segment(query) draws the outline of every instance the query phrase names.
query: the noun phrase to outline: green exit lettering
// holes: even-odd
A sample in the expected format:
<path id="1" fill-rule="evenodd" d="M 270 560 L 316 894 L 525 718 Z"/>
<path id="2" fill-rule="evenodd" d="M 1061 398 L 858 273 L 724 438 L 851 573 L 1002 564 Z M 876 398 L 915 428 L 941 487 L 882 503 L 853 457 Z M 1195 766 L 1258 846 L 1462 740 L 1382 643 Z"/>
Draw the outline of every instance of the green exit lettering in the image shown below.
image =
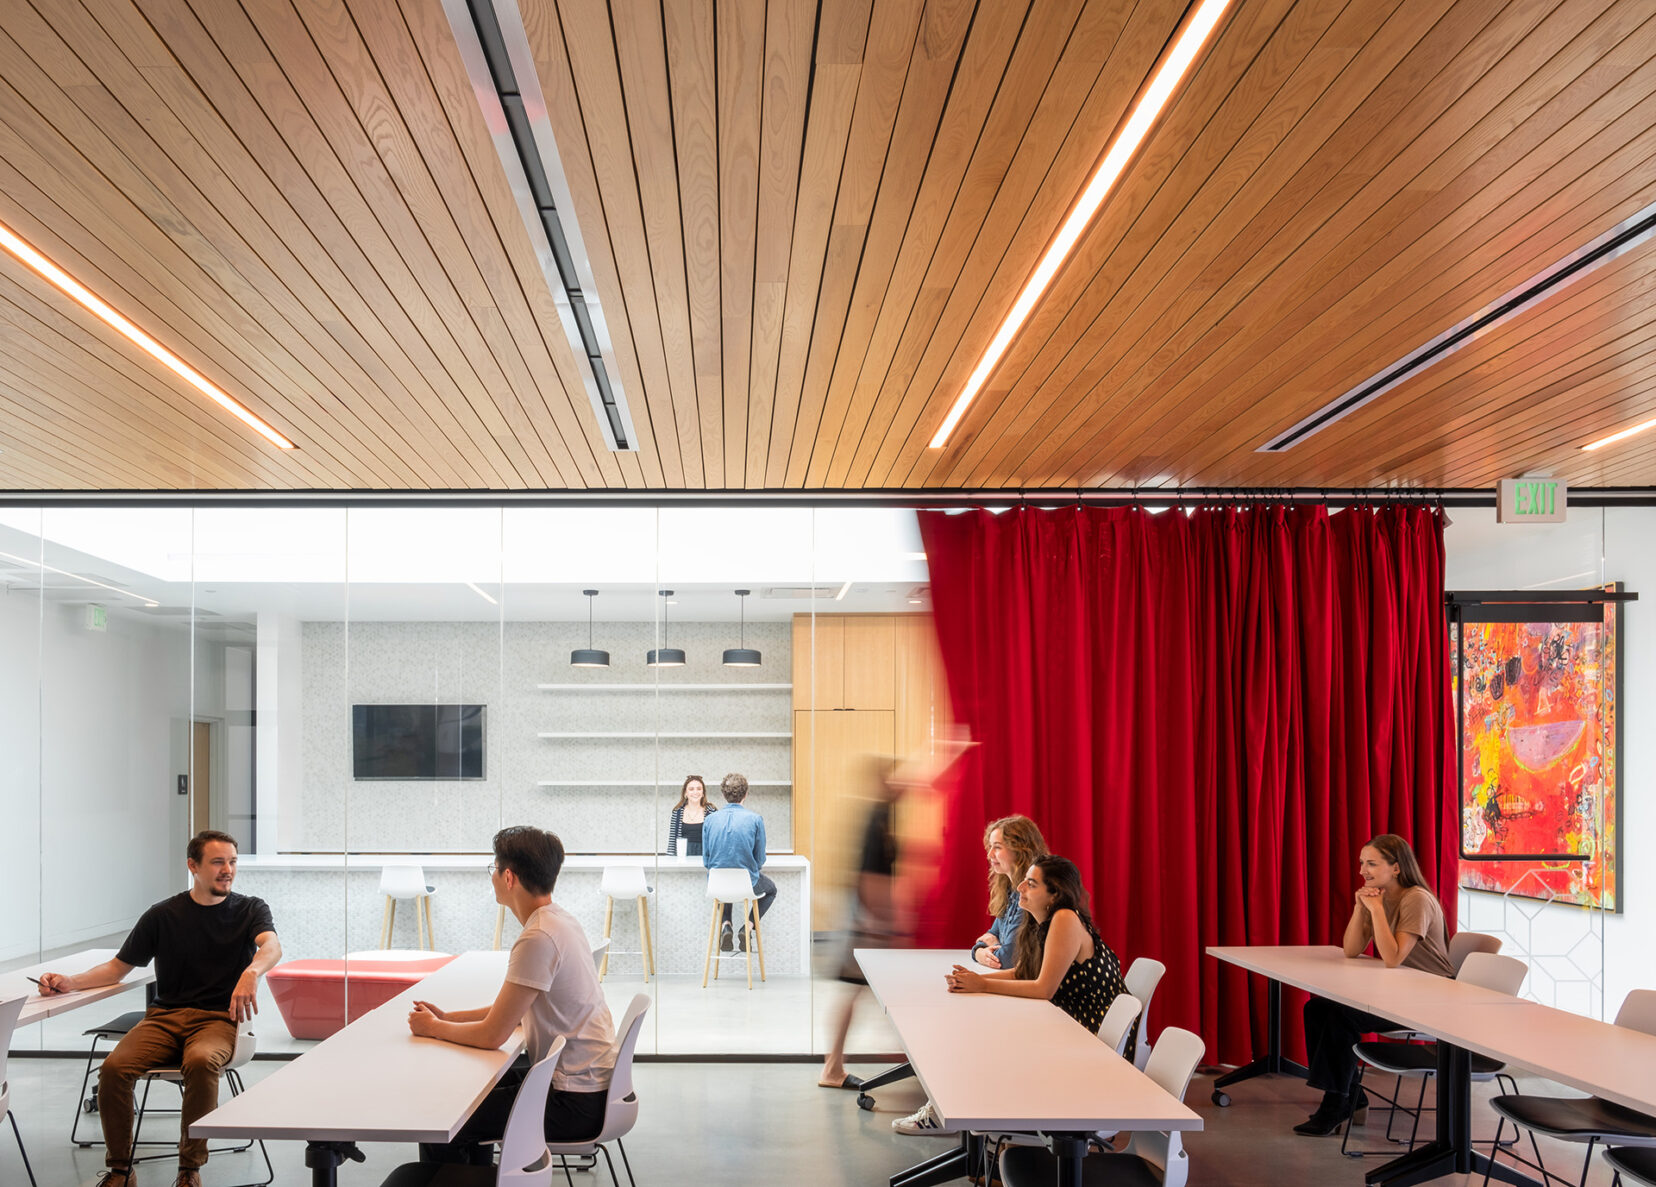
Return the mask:
<path id="1" fill-rule="evenodd" d="M 1558 522 L 1564 519 L 1568 499 L 1561 480 L 1520 478 L 1501 481 L 1498 496 L 1499 519 L 1503 522 Z"/>

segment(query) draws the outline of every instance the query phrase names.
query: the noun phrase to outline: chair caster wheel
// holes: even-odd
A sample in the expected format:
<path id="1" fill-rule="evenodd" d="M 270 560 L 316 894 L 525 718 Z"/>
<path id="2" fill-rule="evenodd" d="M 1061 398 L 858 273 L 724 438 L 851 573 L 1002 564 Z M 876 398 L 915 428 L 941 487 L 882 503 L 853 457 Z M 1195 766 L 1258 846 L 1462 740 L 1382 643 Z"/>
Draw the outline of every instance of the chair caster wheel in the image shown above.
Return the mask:
<path id="1" fill-rule="evenodd" d="M 1231 1104 L 1231 1098 L 1222 1090 L 1215 1089 L 1210 1096 L 1213 1104 L 1219 1107 L 1229 1107 Z"/>
<path id="2" fill-rule="evenodd" d="M 864 1111 L 873 1111 L 876 1103 L 875 1098 L 871 1095 L 867 1093 L 860 1093 L 857 1098 L 857 1102 L 858 1108 Z"/>
<path id="3" fill-rule="evenodd" d="M 96 1097 L 84 1100 L 82 1106 L 82 1111 L 87 1114 L 97 1114 L 98 1108 Z"/>
<path id="4" fill-rule="evenodd" d="M 76 1142 L 76 1147 L 83 1149 L 89 1149 L 93 1147 L 94 1143 L 86 1142 Z"/>

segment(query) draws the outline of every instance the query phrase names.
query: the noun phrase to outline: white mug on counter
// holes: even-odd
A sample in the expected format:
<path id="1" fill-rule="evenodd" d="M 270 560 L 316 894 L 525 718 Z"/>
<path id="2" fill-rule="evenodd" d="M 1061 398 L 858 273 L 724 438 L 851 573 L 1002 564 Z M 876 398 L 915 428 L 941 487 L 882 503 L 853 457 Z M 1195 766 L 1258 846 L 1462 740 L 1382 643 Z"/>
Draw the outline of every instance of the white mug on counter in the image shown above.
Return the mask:
<path id="1" fill-rule="evenodd" d="M 688 838 L 684 837 L 677 838 L 677 856 L 682 859 L 688 857 Z"/>

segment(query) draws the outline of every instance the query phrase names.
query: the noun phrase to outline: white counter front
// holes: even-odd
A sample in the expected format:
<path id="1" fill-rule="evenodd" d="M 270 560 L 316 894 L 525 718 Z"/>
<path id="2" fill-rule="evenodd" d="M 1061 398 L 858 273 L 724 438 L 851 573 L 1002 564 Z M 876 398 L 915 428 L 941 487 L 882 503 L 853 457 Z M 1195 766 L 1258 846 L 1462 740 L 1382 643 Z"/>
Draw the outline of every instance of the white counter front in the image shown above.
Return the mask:
<path id="1" fill-rule="evenodd" d="M 491 947 L 497 912 L 486 869 L 492 858 L 487 854 L 244 854 L 239 859 L 236 889 L 269 903 L 286 959 L 334 958 L 379 946 L 386 898 L 379 891 L 381 871 L 388 865 L 420 865 L 434 891 L 430 899 L 436 948 L 451 953 Z M 605 867 L 643 866 L 652 891 L 648 901 L 658 974 L 702 974 L 711 908 L 705 897 L 706 871 L 700 858 L 680 858 L 649 854 L 623 855 L 570 854 L 566 859 L 552 899 L 576 916 L 594 941 L 602 934 L 606 900 L 599 887 Z M 778 899 L 763 920 L 767 974 L 803 976 L 810 970 L 810 861 L 797 854 L 768 854 L 764 871 L 778 886 Z M 611 976 L 637 976 L 639 943 L 637 910 L 630 900 L 615 903 L 612 942 Z M 416 921 L 412 903 L 399 904 L 392 947 L 416 947 Z M 519 928 L 508 914 L 502 944 L 509 947 Z"/>

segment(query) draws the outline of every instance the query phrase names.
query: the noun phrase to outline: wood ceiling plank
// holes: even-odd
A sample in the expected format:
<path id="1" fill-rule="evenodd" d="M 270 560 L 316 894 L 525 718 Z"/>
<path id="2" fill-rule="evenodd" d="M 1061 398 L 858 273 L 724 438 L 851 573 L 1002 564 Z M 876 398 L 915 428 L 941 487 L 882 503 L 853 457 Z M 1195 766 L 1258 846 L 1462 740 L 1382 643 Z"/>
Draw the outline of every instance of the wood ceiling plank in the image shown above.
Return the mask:
<path id="1" fill-rule="evenodd" d="M 608 485 L 620 477 L 588 397 L 572 344 L 562 331 L 551 290 L 517 206 L 439 0 L 410 0 L 391 20 L 383 3 L 358 4 L 357 22 L 410 127 L 488 285 L 496 313 L 486 315 L 485 334 L 499 354 L 509 347 L 520 354 L 534 392 L 523 405 L 544 445 L 570 484 L 591 487 Z M 420 134 L 419 126 L 439 123 L 444 135 Z M 406 79 L 419 79 L 419 86 L 396 85 Z"/>
<path id="2" fill-rule="evenodd" d="M 189 62 L 204 56 L 203 35 L 219 43 L 254 36 L 281 49 L 280 59 L 260 70 L 259 63 L 234 63 L 239 86 L 230 91 L 228 113 L 233 128 L 256 123 L 260 117 L 242 104 L 250 101 L 275 112 L 284 136 L 304 138 L 303 166 L 309 171 L 314 160 L 329 178 L 323 193 L 349 213 L 353 232 L 374 245 L 368 256 L 389 281 L 402 272 L 411 291 L 400 295 L 446 378 L 437 389 L 455 418 L 477 422 L 468 437 L 474 448 L 493 456 L 498 483 L 509 490 L 536 486 L 538 477 L 523 447 L 512 440 L 511 427 L 494 393 L 507 391 L 507 380 L 469 315 L 467 299 L 481 300 L 481 282 L 472 271 L 468 292 L 455 287 L 468 274 L 450 275 L 438 253 L 451 245 L 434 241 L 443 220 L 434 214 L 432 227 L 423 226 L 391 171 L 413 167 L 395 154 L 407 151 L 391 130 L 396 112 L 374 104 L 363 118 L 341 87 L 309 27 L 286 0 L 253 0 L 241 7 L 202 2 L 189 17 L 169 6 L 177 0 L 139 0 L 168 44 L 189 44 Z M 195 76 L 199 86 L 222 85 L 216 76 Z M 377 136 L 387 136 L 383 155 Z"/>
<path id="3" fill-rule="evenodd" d="M 808 355 L 812 339 L 837 190 L 860 81 L 861 66 L 855 64 L 819 65 L 814 78 L 802 159 L 800 192 L 796 205 L 787 287 L 784 298 L 776 384 L 764 480 L 766 487 L 780 487 L 785 483 L 788 460 L 797 422 Z"/>
<path id="4" fill-rule="evenodd" d="M 440 312 L 432 304 L 281 67 L 277 66 L 239 7 L 215 6 L 218 40 L 180 13 L 173 19 L 169 43 L 161 43 L 150 21 L 121 0 L 97 0 L 100 19 L 124 47 L 154 42 L 157 48 L 144 56 L 167 60 L 167 68 L 147 67 L 144 74 L 168 106 L 242 184 L 340 309 L 328 332 L 346 344 L 369 374 L 388 369 L 395 378 L 386 389 L 414 402 L 476 486 L 504 486 L 516 472 L 454 378 L 468 373 Z M 316 54 L 307 37 L 293 52 Z M 220 53 L 220 43 L 230 46 L 233 60 Z M 177 63 L 190 62 L 193 71 L 187 74 Z"/>
<path id="5" fill-rule="evenodd" d="M 875 423 L 890 426 L 874 454 L 865 484 L 883 487 L 901 479 L 915 463 L 907 447 L 918 436 L 923 446 L 932 429 L 920 419 L 929 395 L 942 385 L 956 391 L 1067 213 L 1137 89 L 1179 21 L 1184 6 L 1170 2 L 1139 4 L 1123 14 L 1117 5 L 1090 4 L 1059 71 L 1062 81 L 1044 99 L 981 225 L 950 228 L 926 286 L 946 288 L 950 298 L 936 324 L 905 336 L 876 405 Z M 1075 93 L 1087 96 L 1077 108 Z M 1110 46 L 1102 56 L 1094 46 Z"/>
<path id="6" fill-rule="evenodd" d="M 747 413 L 752 345 L 754 271 L 766 26 L 765 0 L 727 0 L 719 6 L 716 43 L 718 123 L 723 416 L 727 484 L 734 487 L 744 483 L 748 465 Z"/>
<path id="7" fill-rule="evenodd" d="M 1202 299 L 1199 240 L 1236 215 L 1236 207 L 1257 211 L 1267 198 L 1245 193 L 1248 178 L 1281 173 L 1264 163 L 1282 154 L 1285 142 L 1392 12 L 1387 4 L 1367 3 L 1344 6 L 1263 4 L 1239 10 L 1213 49 L 1213 61 L 1191 85 L 1229 78 L 1235 81 L 1212 115 L 1188 141 L 1188 150 L 1175 169 L 1165 159 L 1185 129 L 1174 122 L 1189 109 L 1176 107 L 1159 135 L 1171 143 L 1143 157 L 1104 216 L 1121 229 L 1087 291 L 1109 296 L 1067 309 L 1059 327 L 1033 350 L 1014 351 L 991 379 L 992 396 L 978 431 L 961 434 L 947 451 L 931 451 L 915 469 L 915 482 L 983 481 L 983 475 L 1005 473 L 1007 460 L 1018 457 L 1074 397 L 1077 374 L 1101 369 L 1100 356 L 1115 358 L 1139 344 L 1134 330 L 1177 301 L 1193 309 Z M 1149 182 L 1158 182 L 1154 197 L 1140 196 Z M 1191 108 L 1206 109 L 1193 93 Z"/>
<path id="8" fill-rule="evenodd" d="M 1414 185 L 1431 160 L 1453 141 L 1424 136 L 1419 151 L 1396 144 L 1390 159 L 1375 153 L 1370 163 L 1385 166 L 1376 176 L 1394 195 L 1389 203 L 1375 197 L 1341 203 L 1345 208 L 1323 221 L 1320 231 L 1288 252 L 1266 250 L 1252 256 L 1239 253 L 1254 269 L 1275 268 L 1273 275 L 1242 283 L 1226 282 L 1236 295 L 1222 299 L 1238 314 L 1246 308 L 1250 333 L 1259 340 L 1247 359 L 1274 361 L 1288 333 L 1277 329 L 1285 309 L 1313 309 L 1303 302 L 1327 274 L 1338 274 L 1353 253 L 1373 249 L 1374 242 L 1399 225 L 1440 223 L 1430 229 L 1440 237 L 1433 254 L 1446 262 L 1454 262 L 1440 250 L 1456 225 L 1471 226 L 1500 196 L 1498 191 L 1465 186 L 1453 194 L 1440 185 Z M 1173 346 L 1180 349 L 1182 373 L 1156 377 L 1151 385 L 1118 383 L 1116 401 L 1139 398 L 1138 411 L 1111 421 L 1092 413 L 1093 422 L 1075 436 L 1081 455 L 1097 445 L 1099 436 L 1133 437 L 1141 423 L 1178 405 L 1167 393 L 1184 393 L 1184 399 L 1219 380 L 1221 357 L 1188 338 L 1174 338 Z M 1375 96 L 1379 112 L 1360 113 L 1347 123 L 1353 129 L 1385 127 L 1385 139 L 1418 128 L 1424 118 L 1438 119 L 1439 99 L 1454 95 L 1432 87 L 1399 113 L 1382 92 Z M 1499 108 L 1503 92 L 1520 83 L 1527 70 L 1488 75 L 1464 93 L 1481 114 Z M 1483 47 L 1467 57 L 1485 60 L 1505 58 L 1511 48 L 1512 31 L 1492 25 Z M 1349 307 L 1340 311 L 1346 328 L 1339 339 L 1373 337 L 1369 322 L 1351 315 Z M 1233 342 L 1226 350 L 1231 390 L 1242 383 Z M 1402 265 L 1395 253 L 1389 261 L 1403 275 L 1419 272 L 1419 258 Z M 1483 158 L 1485 164 L 1502 156 L 1498 146 Z M 1393 291 L 1396 277 L 1389 277 L 1381 292 Z M 1420 62 L 1415 69 L 1395 77 L 1407 79 L 1419 73 Z M 1324 295 L 1320 307 L 1326 313 L 1332 299 Z M 1457 125 L 1462 130 L 1475 119 L 1470 115 Z M 1220 322 L 1230 334 L 1236 326 Z M 1067 473 L 1062 465 L 1052 467 L 1057 473 Z M 1445 47 L 1433 46 L 1433 57 Z M 1328 154 L 1329 163 L 1342 158 Z M 1316 157 L 1307 168 L 1320 165 Z"/>
<path id="9" fill-rule="evenodd" d="M 120 426 L 120 430 L 158 440 L 189 439 L 211 446 L 215 458 L 203 467 L 219 486 L 235 489 L 252 470 L 293 476 L 288 467 L 270 465 L 257 449 L 239 448 L 247 443 L 224 440 L 222 416 L 182 392 L 169 391 L 160 375 L 145 375 L 135 362 L 123 368 L 119 356 L 105 350 L 84 350 L 55 329 L 51 322 L 67 322 L 23 289 L 9 290 L 0 286 L 0 323 L 8 328 L 7 363 L 20 377 L 27 375 L 39 391 L 49 393 L 71 383 L 95 423 Z M 90 347 L 101 347 L 84 325 L 78 328 Z"/>
<path id="10" fill-rule="evenodd" d="M 1483 335 L 1453 355 L 1440 360 L 1403 385 L 1287 452 L 1263 459 L 1254 466 L 1263 482 L 1281 481 L 1291 472 L 1324 470 L 1345 454 L 1383 465 L 1391 449 L 1410 446 L 1424 438 L 1450 438 L 1481 411 L 1520 405 L 1527 391 L 1543 394 L 1551 382 L 1548 373 L 1569 365 L 1575 356 L 1591 350 L 1610 350 L 1618 339 L 1633 334 L 1636 349 L 1643 350 L 1642 335 L 1653 328 L 1639 316 L 1639 304 L 1617 294 L 1630 282 L 1615 269 L 1594 274 L 1561 292 L 1551 301 Z M 1569 327 L 1561 352 L 1552 327 L 1562 322 Z M 1650 280 L 1633 276 L 1634 291 L 1649 296 Z"/>
<path id="11" fill-rule="evenodd" d="M 132 407 L 122 413 L 138 423 L 154 425 L 158 431 L 205 433 L 215 441 L 227 477 L 252 467 L 270 467 L 302 486 L 316 480 L 328 459 L 299 451 L 278 451 L 180 382 L 174 374 L 148 362 L 146 354 L 112 339 L 105 324 L 61 297 L 31 273 L 18 268 L 9 287 L 0 287 L 8 303 L 4 315 L 16 332 L 8 347 L 23 354 L 35 350 L 42 366 L 54 366 L 67 375 L 78 377 L 95 391 L 109 386 L 132 395 Z"/>
<path id="12" fill-rule="evenodd" d="M 669 484 L 665 450 L 676 451 L 678 438 L 670 392 L 663 383 L 652 390 L 644 379 L 644 369 L 650 366 L 639 339 L 625 285 L 633 282 L 620 253 L 627 252 L 626 262 L 642 259 L 647 269 L 647 253 L 642 243 L 628 244 L 611 224 L 597 173 L 597 152 L 614 150 L 613 136 L 597 145 L 591 141 L 569 56 L 556 0 L 529 0 L 519 6 L 574 208 L 572 213 L 586 247 L 599 302 L 610 330 L 623 388 L 638 441 L 633 452 L 616 456 L 625 471 L 636 461 L 644 486 L 655 489 Z M 622 193 L 617 200 L 637 204 L 636 177 L 630 194 Z M 610 157 L 616 173 L 625 176 L 625 159 Z M 614 43 L 607 50 L 609 69 L 614 70 Z M 675 460 L 670 474 L 681 479 L 682 465 Z M 653 300 L 653 292 L 645 288 L 639 295 Z M 659 323 L 654 331 L 659 352 Z"/>
<path id="13" fill-rule="evenodd" d="M 764 486 L 783 487 L 799 415 L 806 370 L 819 303 L 821 279 L 861 80 L 862 63 L 872 11 L 871 0 L 851 0 L 822 9 L 792 237 Z"/>
<path id="14" fill-rule="evenodd" d="M 302 20 L 376 158 L 371 164 L 360 155 L 355 162 L 366 184 L 382 187 L 386 201 L 400 201 L 430 247 L 435 262 L 461 299 L 461 343 L 505 426 L 503 445 L 527 487 L 579 485 L 578 469 L 552 420 L 520 345 L 540 342 L 486 211 L 482 210 L 449 126 L 394 6 L 365 7 L 380 18 L 359 23 L 344 0 L 306 0 L 288 11 Z M 544 353 L 539 351 L 541 378 L 562 396 L 562 386 Z M 517 333 L 502 329 L 509 320 Z M 273 28 L 291 17 L 283 13 Z"/>
<path id="15" fill-rule="evenodd" d="M 672 399 L 684 487 L 697 488 L 706 486 L 694 341 L 691 325 L 683 214 L 674 135 L 674 106 L 668 76 L 668 56 L 662 7 L 622 4 L 610 9 L 637 183 L 667 377 Z"/>
<path id="16" fill-rule="evenodd" d="M 0 360 L 0 413 L 4 413 L 8 428 L 5 454 L 0 455 L 0 472 L 9 467 L 37 478 L 33 484 L 48 489 L 142 489 L 167 483 L 171 475 L 134 468 L 98 455 L 98 451 L 84 448 L 75 427 L 40 420 L 40 405 L 33 388 L 15 379 Z"/>
<path id="17" fill-rule="evenodd" d="M 1128 212 L 1144 210 L 1144 181 L 1160 181 L 1170 154 L 1186 151 L 1203 154 L 1207 144 L 1237 134 L 1227 118 L 1226 60 L 1258 39 L 1263 25 L 1237 18 L 1196 71 L 1104 216 L 1084 237 L 1065 272 L 1031 322 L 989 386 L 999 391 L 1011 383 L 1034 389 L 1057 366 L 1064 371 L 1034 406 L 1020 409 L 1023 438 L 1056 449 L 1066 431 L 1063 420 L 1039 415 L 1057 401 L 1058 415 L 1071 414 L 1079 402 L 1072 391 L 1122 359 L 1141 364 L 1145 375 L 1154 376 L 1183 357 L 1144 333 L 1157 317 L 1177 325 L 1211 303 L 1216 287 L 1205 262 L 1229 259 L 1232 272 L 1265 267 L 1235 241 L 1240 235 L 1269 240 L 1264 227 L 1289 224 L 1290 211 L 1320 203 L 1327 213 L 1339 209 L 1363 183 L 1357 170 L 1308 172 L 1307 162 L 1339 136 L 1339 131 L 1406 61 L 1445 6 L 1426 0 L 1393 10 L 1316 10 L 1309 25 L 1295 11 L 1281 28 L 1283 40 L 1266 42 L 1266 52 L 1328 29 L 1322 51 L 1281 85 L 1279 107 L 1239 137 L 1238 165 L 1259 153 L 1265 161 L 1246 182 L 1221 163 L 1215 186 L 1196 199 L 1207 212 L 1218 202 L 1217 226 L 1205 227 L 1197 220 L 1178 226 L 1178 192 L 1190 179 L 1175 179 L 1161 216 L 1176 223 L 1160 263 L 1179 272 L 1174 281 L 1151 264 L 1143 277 L 1123 278 L 1133 258 L 1112 269 L 1110 258 L 1131 226 Z M 1052 321 L 1078 301 L 1093 309 L 1101 303 L 1081 295 L 1095 288 L 1114 295 L 1115 310 L 1096 319 L 1076 350 L 1059 354 L 1059 346 L 1074 330 L 1059 333 L 1053 349 L 1043 350 Z M 1269 88 L 1276 79 L 1270 60 L 1242 82 Z M 1110 401 L 1129 402 L 1128 383 L 1115 380 L 1108 388 Z M 1137 238 L 1164 238 L 1153 215 Z M 1196 159 L 1191 172 L 1199 179 L 1214 172 L 1212 164 Z M 1469 16 L 1458 37 L 1468 39 L 1477 28 Z M 1246 112 L 1257 95 L 1245 90 L 1238 105 Z M 1043 458 L 1038 454 L 1025 469 L 1043 472 Z M 1250 275 L 1237 291 L 1256 285 L 1260 277 Z M 1162 166 L 1149 178 L 1140 175 L 1154 163 Z M 1318 217 L 1309 215 L 1302 225 L 1314 228 Z M 1455 38 L 1445 36 L 1445 60 Z"/>
<path id="18" fill-rule="evenodd" d="M 812 81 L 812 50 L 817 28 L 817 6 L 813 0 L 785 0 L 767 5 L 763 72 L 749 379 L 746 397 L 746 463 L 742 486 L 763 488 L 770 460 L 777 383 L 808 102 Z"/>
<path id="19" fill-rule="evenodd" d="M 914 225 L 928 168 L 934 160 L 958 180 L 959 163 L 969 158 L 1028 11 L 1026 3 L 1004 3 L 982 11 L 967 3 L 928 3 L 893 129 L 893 142 L 905 148 L 887 156 L 839 348 L 835 358 L 806 481 L 808 485 L 844 485 L 846 471 L 861 436 L 863 421 L 847 419 L 865 357 L 905 239 L 925 232 Z"/>
<path id="20" fill-rule="evenodd" d="M 436 471 L 419 457 L 419 445 L 432 442 L 417 435 L 407 439 L 397 431 L 402 419 L 386 397 L 372 390 L 367 373 L 345 347 L 336 344 L 300 301 L 304 292 L 337 321 L 338 313 L 296 258 L 271 236 L 260 209 L 250 204 L 242 184 L 233 183 L 197 140 L 184 130 L 144 76 L 80 4 L 61 4 L 49 9 L 57 32 L 101 83 L 73 88 L 79 107 L 119 151 L 100 155 L 101 170 L 113 180 L 125 174 L 124 189 L 161 226 L 170 228 L 174 242 L 242 308 L 255 326 L 274 331 L 259 349 L 273 361 L 268 373 L 292 377 L 287 380 L 326 404 L 340 391 L 367 389 L 379 399 L 369 401 L 362 420 L 364 434 L 386 438 L 404 473 L 427 483 Z M 60 60 L 54 77 L 67 78 L 67 69 Z M 142 128 L 127 112 L 146 113 Z M 32 53 L 43 58 L 38 32 Z M 159 198 L 147 201 L 151 186 Z M 259 242 L 263 256 L 248 241 Z"/>
<path id="21" fill-rule="evenodd" d="M 805 483 L 826 396 L 827 384 L 842 336 L 859 260 L 888 153 L 907 73 L 915 51 L 922 12 L 921 0 L 880 0 L 871 12 L 850 133 L 845 147 L 799 399 L 794 407 L 794 426 L 782 485 L 797 487 Z"/>
<path id="22" fill-rule="evenodd" d="M 958 103 L 952 98 L 918 199 L 861 362 L 844 421 L 856 431 L 842 434 L 830 472 L 844 485 L 861 486 L 886 428 L 875 409 L 903 337 L 913 327 L 922 331 L 935 324 L 942 309 L 942 286 L 928 283 L 951 223 L 981 227 L 982 219 L 1042 101 L 1052 87 L 1064 85 L 1061 68 L 1085 8 L 1077 0 L 1039 0 L 1028 8 L 1014 36 L 976 24 L 961 69 L 966 81 Z M 998 45 L 1010 58 L 995 55 L 991 47 Z M 1090 40 L 1093 29 L 1079 33 Z"/>
<path id="23" fill-rule="evenodd" d="M 695 377 L 698 427 L 703 478 L 709 488 L 727 486 L 723 429 L 722 346 L 720 291 L 720 261 L 715 24 L 713 0 L 684 0 L 662 6 L 670 90 L 691 357 Z"/>
<path id="24" fill-rule="evenodd" d="M 1656 95 L 1559 159 L 1543 147 L 1509 187 L 1485 187 L 1480 194 L 1496 190 L 1513 195 L 1485 221 L 1498 235 L 1478 251 L 1478 257 L 1496 262 L 1476 275 L 1477 283 L 1449 287 L 1466 272 L 1451 269 L 1435 284 L 1436 271 L 1458 258 L 1433 249 L 1432 240 L 1417 240 L 1409 250 L 1389 260 L 1359 286 L 1343 306 L 1332 306 L 1327 317 L 1342 317 L 1377 334 L 1399 325 L 1386 349 L 1346 362 L 1346 375 L 1381 366 L 1375 358 L 1394 358 L 1531 276 L 1647 202 L 1648 163 L 1656 150 L 1651 121 L 1656 118 Z M 1237 413 L 1247 419 L 1230 430 L 1240 438 L 1250 427 L 1258 434 L 1266 423 L 1250 409 Z M 1331 395 L 1351 385 L 1342 377 L 1334 387 L 1324 378 L 1322 391 Z M 1422 285 L 1423 298 L 1411 299 L 1414 284 Z M 1614 142 L 1632 133 L 1641 135 L 1618 146 Z M 1627 92 L 1610 91 L 1605 102 Z M 1262 406 L 1263 398 L 1255 393 L 1255 408 Z M 1308 358 L 1300 364 L 1311 371 Z"/>

